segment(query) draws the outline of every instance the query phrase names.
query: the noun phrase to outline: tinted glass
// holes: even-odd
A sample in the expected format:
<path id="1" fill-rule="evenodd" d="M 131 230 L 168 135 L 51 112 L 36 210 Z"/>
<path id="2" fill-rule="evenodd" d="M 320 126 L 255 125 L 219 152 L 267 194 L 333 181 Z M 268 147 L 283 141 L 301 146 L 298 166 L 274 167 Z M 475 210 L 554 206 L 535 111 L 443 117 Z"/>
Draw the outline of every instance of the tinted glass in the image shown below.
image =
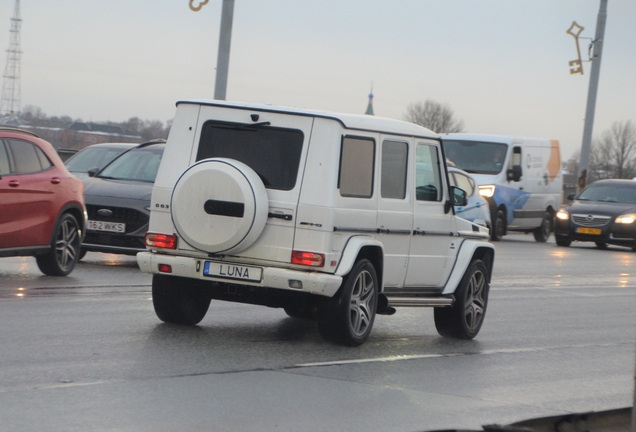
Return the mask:
<path id="1" fill-rule="evenodd" d="M 502 170 L 506 156 L 506 152 L 508 147 L 506 144 L 487 142 L 450 140 L 444 139 L 443 144 L 446 157 L 455 164 L 458 168 L 470 173 L 491 174 L 498 174 Z"/>
<path id="2" fill-rule="evenodd" d="M 636 183 L 633 187 L 629 187 L 613 185 L 591 185 L 580 194 L 577 198 L 579 200 L 590 201 L 611 202 L 632 204 L 636 204 Z"/>
<path id="3" fill-rule="evenodd" d="M 42 169 L 38 155 L 36 152 L 36 146 L 28 142 L 23 141 L 11 140 L 9 144 L 15 163 L 15 172 L 21 174 L 40 172 Z"/>
<path id="4" fill-rule="evenodd" d="M 441 201 L 442 197 L 442 186 L 438 151 L 435 146 L 419 143 L 416 150 L 416 199 L 422 201 Z"/>
<path id="5" fill-rule="evenodd" d="M 203 126 L 196 160 L 218 157 L 234 159 L 244 163 L 254 170 L 261 178 L 266 188 L 282 190 L 291 190 L 295 187 L 299 167 L 304 137 L 302 131 L 264 126 L 257 126 L 209 121 Z"/>
<path id="6" fill-rule="evenodd" d="M 9 173 L 10 173 L 10 166 L 8 154 L 6 147 L 3 141 L 0 141 L 0 175 L 5 175 Z"/>
<path id="7" fill-rule="evenodd" d="M 92 168 L 100 168 L 100 169 L 109 163 L 120 154 L 128 148 L 116 148 L 116 149 L 101 147 L 88 147 L 67 160 L 65 164 L 68 170 L 72 172 L 86 172 Z"/>
<path id="8" fill-rule="evenodd" d="M 163 144 L 158 146 L 152 146 L 134 149 L 121 155 L 99 173 L 99 177 L 121 180 L 130 180 L 154 183 L 164 150 Z"/>
<path id="9" fill-rule="evenodd" d="M 346 197 L 370 198 L 373 193 L 373 180 L 375 152 L 375 142 L 371 139 L 362 138 L 344 137 L 342 142 L 340 168 L 339 181 L 339 187 L 341 196 Z"/>
<path id="10" fill-rule="evenodd" d="M 404 142 L 384 141 L 382 149 L 382 166 L 381 189 L 381 194 L 383 198 L 405 199 L 406 194 L 406 184 L 407 164 L 408 144 Z"/>

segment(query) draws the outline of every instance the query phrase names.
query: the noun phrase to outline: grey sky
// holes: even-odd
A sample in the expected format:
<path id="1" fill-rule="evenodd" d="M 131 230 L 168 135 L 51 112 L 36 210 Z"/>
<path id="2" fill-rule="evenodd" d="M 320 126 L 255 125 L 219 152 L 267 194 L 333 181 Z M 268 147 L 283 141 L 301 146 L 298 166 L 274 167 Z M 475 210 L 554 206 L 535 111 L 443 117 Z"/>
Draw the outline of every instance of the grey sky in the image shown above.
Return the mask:
<path id="1" fill-rule="evenodd" d="M 469 132 L 548 137 L 560 140 L 564 159 L 580 148 L 588 85 L 590 63 L 584 63 L 585 75 L 569 75 L 568 61 L 576 58 L 574 39 L 565 33 L 573 21 L 586 28 L 581 36 L 593 37 L 600 0 L 236 0 L 227 99 L 364 114 L 371 82 L 373 86 L 375 115 L 403 119 L 407 104 L 429 98 L 449 104 Z M 22 33 L 22 105 L 37 105 L 48 115 L 63 115 L 95 121 L 122 121 L 134 116 L 165 121 L 173 117 L 177 99 L 213 99 L 221 0 L 211 0 L 197 13 L 190 11 L 187 0 L 57 0 L 21 0 Z M 636 0 L 609 0 L 607 21 L 594 133 L 596 137 L 615 121 L 636 119 Z M 7 49 L 14 0 L 0 0 L 0 48 Z M 582 55 L 587 58 L 587 40 L 582 41 Z"/>

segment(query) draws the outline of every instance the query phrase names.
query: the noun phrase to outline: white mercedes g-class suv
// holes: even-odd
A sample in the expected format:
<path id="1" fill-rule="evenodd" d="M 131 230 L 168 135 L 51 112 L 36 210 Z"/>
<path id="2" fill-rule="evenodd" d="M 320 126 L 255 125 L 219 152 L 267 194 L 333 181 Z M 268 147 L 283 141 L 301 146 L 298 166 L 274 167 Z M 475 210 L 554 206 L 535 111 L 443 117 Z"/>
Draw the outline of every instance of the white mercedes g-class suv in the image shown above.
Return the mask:
<path id="1" fill-rule="evenodd" d="M 465 191 L 449 186 L 443 149 L 437 133 L 407 122 L 365 115 L 348 115 L 282 107 L 214 101 L 180 101 L 153 189 L 149 230 L 146 236 L 147 251 L 136 255 L 141 270 L 153 274 L 152 293 L 155 314 L 164 322 L 193 325 L 203 320 L 212 299 L 279 307 L 293 318 L 316 318 L 320 333 L 328 340 L 356 347 L 369 337 L 376 314 L 394 314 L 396 307 L 433 306 L 436 329 L 443 336 L 467 339 L 475 337 L 483 325 L 495 252 L 487 228 L 455 216 L 453 205 L 466 205 Z"/>

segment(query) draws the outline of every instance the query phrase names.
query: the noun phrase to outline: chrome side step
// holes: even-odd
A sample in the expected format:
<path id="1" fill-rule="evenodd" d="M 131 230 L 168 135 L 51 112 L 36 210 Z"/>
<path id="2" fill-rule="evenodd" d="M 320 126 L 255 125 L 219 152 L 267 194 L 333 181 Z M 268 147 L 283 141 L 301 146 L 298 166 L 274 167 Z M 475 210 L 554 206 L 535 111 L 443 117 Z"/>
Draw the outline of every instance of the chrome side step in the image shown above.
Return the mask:
<path id="1" fill-rule="evenodd" d="M 387 296 L 388 306 L 393 308 L 396 307 L 439 307 L 452 306 L 454 299 L 447 297 L 417 297 L 395 296 Z"/>

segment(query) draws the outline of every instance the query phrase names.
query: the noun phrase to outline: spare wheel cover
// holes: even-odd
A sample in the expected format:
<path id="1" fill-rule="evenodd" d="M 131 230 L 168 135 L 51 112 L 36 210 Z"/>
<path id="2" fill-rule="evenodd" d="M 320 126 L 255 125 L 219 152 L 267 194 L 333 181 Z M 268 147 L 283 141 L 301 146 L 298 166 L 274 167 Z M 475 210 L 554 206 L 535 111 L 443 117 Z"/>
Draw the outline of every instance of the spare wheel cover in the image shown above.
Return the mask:
<path id="1" fill-rule="evenodd" d="M 268 199 L 267 192 L 259 176 L 246 164 L 232 159 L 220 158 L 204 159 L 190 167 L 181 175 L 174 188 L 171 200 L 171 213 L 173 222 L 179 236 L 188 244 L 196 249 L 211 253 L 235 253 L 246 249 L 253 244 L 263 231 L 268 217 Z"/>

